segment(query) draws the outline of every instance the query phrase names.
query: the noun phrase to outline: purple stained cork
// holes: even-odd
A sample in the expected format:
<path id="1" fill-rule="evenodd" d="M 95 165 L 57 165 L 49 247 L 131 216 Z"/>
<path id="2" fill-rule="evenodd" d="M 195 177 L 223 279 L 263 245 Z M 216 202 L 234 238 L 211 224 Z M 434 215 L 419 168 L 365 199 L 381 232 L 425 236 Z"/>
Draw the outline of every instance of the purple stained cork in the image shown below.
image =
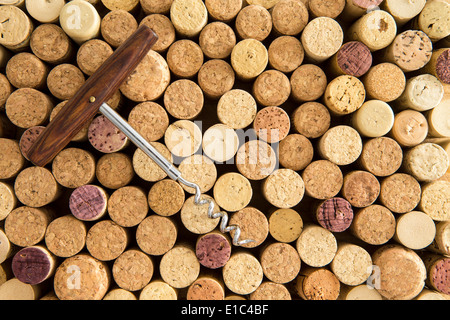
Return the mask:
<path id="1" fill-rule="evenodd" d="M 442 82 L 446 84 L 450 84 L 450 49 L 446 49 L 443 53 L 441 53 L 436 62 L 436 73 L 438 77 Z"/>
<path id="2" fill-rule="evenodd" d="M 196 255 L 201 265 L 211 269 L 214 269 L 222 267 L 227 263 L 230 257 L 231 253 L 231 246 L 229 241 L 222 235 L 213 233 L 201 236 L 198 240 L 196 246 Z"/>
<path id="3" fill-rule="evenodd" d="M 44 126 L 34 126 L 25 130 L 22 135 L 20 139 L 19 144 L 20 150 L 24 158 L 28 160 L 27 156 L 26 156 L 29 149 L 34 142 L 41 133 L 45 128 Z"/>
<path id="4" fill-rule="evenodd" d="M 45 249 L 34 246 L 32 247 L 27 247 L 16 253 L 12 260 L 12 271 L 17 279 L 24 283 L 34 285 L 38 284 L 46 280 L 53 274 L 54 268 L 54 264 L 50 255 Z"/>
<path id="5" fill-rule="evenodd" d="M 103 216 L 106 212 L 107 206 L 107 202 L 108 198 L 106 193 L 101 187 L 93 185 L 85 185 L 75 189 L 72 193 L 69 199 L 69 207 L 73 215 L 77 218 L 84 221 L 93 221 L 98 219 Z"/>
<path id="6" fill-rule="evenodd" d="M 444 258 L 437 262 L 432 273 L 432 280 L 431 280 L 433 284 L 436 288 L 439 291 L 445 294 L 450 294 L 450 258 Z"/>
<path id="7" fill-rule="evenodd" d="M 316 213 L 316 217 L 320 225 L 325 228 L 332 232 L 340 232 L 344 231 L 351 225 L 353 218 L 353 210 L 351 204 L 347 200 L 337 197 L 333 197 L 335 198 L 328 199 L 322 202 L 317 209 Z"/>
<path id="8" fill-rule="evenodd" d="M 338 52 L 336 57 L 338 66 L 345 74 L 357 77 L 361 77 L 363 75 L 369 70 L 372 65 L 372 55 L 370 50 L 367 46 L 360 42 L 356 41 L 351 41 L 342 45 Z"/>
<path id="9" fill-rule="evenodd" d="M 119 151 L 126 147 L 128 143 L 128 138 L 107 118 L 103 115 L 100 115 L 93 120 L 90 125 L 88 129 L 88 139 L 92 146 L 99 151 L 103 153 L 110 153 Z"/>

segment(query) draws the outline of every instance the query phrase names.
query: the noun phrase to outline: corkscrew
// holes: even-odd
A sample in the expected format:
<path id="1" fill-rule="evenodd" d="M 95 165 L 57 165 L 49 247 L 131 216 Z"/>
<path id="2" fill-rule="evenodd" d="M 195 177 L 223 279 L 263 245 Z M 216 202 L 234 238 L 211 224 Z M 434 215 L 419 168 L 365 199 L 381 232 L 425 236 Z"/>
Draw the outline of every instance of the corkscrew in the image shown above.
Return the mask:
<path id="1" fill-rule="evenodd" d="M 107 118 L 132 142 L 156 163 L 170 178 L 196 190 L 195 191 L 194 201 L 196 205 L 207 206 L 207 214 L 209 218 L 214 219 L 221 218 L 220 229 L 223 233 L 234 231 L 233 244 L 238 246 L 255 241 L 250 239 L 240 240 L 241 230 L 238 225 L 228 225 L 228 214 L 223 211 L 214 213 L 214 201 L 207 199 L 201 199 L 201 191 L 198 185 L 183 178 L 181 172 L 163 156 L 113 109 L 105 102 L 118 90 L 121 84 L 131 73 L 157 40 L 156 34 L 147 26 L 142 25 L 100 66 L 94 74 L 90 76 L 74 96 L 68 101 L 57 115 L 46 127 L 27 152 L 27 158 L 34 164 L 38 166 L 44 166 L 52 160 L 71 140 L 84 126 L 91 119 L 99 112 Z"/>

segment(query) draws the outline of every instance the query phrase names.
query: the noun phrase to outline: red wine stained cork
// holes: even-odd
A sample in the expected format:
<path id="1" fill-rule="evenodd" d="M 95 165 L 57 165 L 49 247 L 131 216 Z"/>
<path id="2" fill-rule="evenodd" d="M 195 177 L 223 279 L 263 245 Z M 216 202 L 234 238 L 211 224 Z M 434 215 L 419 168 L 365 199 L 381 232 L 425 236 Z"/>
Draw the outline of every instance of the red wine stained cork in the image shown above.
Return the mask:
<path id="1" fill-rule="evenodd" d="M 126 249 L 130 240 L 127 230 L 111 220 L 107 219 L 95 223 L 88 231 L 86 238 L 86 247 L 90 254 L 95 258 L 102 261 L 109 261 L 117 259 Z"/>
<path id="2" fill-rule="evenodd" d="M 340 293 L 338 300 L 383 300 L 383 297 L 375 290 L 370 286 L 366 284 L 360 284 L 362 285 L 352 286 L 342 285 Z"/>
<path id="3" fill-rule="evenodd" d="M 177 227 L 174 221 L 168 217 L 165 217 L 157 215 L 149 215 L 139 224 L 136 230 L 136 240 L 139 247 L 144 252 L 153 256 L 157 256 L 162 255 L 171 249 L 175 244 L 177 239 L 178 231 Z"/>
<path id="4" fill-rule="evenodd" d="M 106 214 L 107 210 L 107 204 L 109 196 L 107 192 L 101 187 L 96 185 L 83 185 L 72 191 L 69 200 L 69 208 L 72 214 L 78 219 L 84 221 L 93 221 L 97 220 L 101 218 Z"/>
<path id="5" fill-rule="evenodd" d="M 11 5 L 7 5 L 5 6 L 1 6 L 0 11 L 0 20 L 4 22 L 2 26 L 2 30 L 0 40 L 0 44 L 9 50 L 16 51 L 28 48 L 30 40 L 30 37 L 34 28 L 33 22 L 23 10 L 15 6 Z"/>
<path id="6" fill-rule="evenodd" d="M 80 44 L 91 39 L 96 38 L 100 35 L 101 18 L 95 7 L 87 1 L 77 0 L 65 4 L 60 13 L 59 21 L 62 28 L 69 37 L 78 44 Z"/>
<path id="7" fill-rule="evenodd" d="M 281 36 L 274 39 L 270 44 L 268 48 L 268 53 L 269 65 L 273 68 L 282 72 L 288 73 L 293 71 L 299 67 L 302 63 L 304 59 L 304 52 L 303 47 L 299 39 L 293 36 Z"/>
<path id="8" fill-rule="evenodd" d="M 10 58 L 6 66 L 5 72 L 10 84 L 17 88 L 29 88 L 42 89 L 45 84 L 48 72 L 48 67 L 34 54 L 27 52 L 22 52 L 16 54 Z"/>
<path id="9" fill-rule="evenodd" d="M 277 35 L 286 35 L 295 36 L 299 34 L 303 31 L 308 22 L 309 16 L 308 10 L 306 5 L 302 1 L 290 0 L 283 0 L 279 1 L 276 1 L 275 5 L 270 9 L 272 17 L 273 23 L 273 29 Z"/>
<path id="10" fill-rule="evenodd" d="M 233 253 L 228 262 L 222 269 L 223 279 L 227 288 L 234 293 L 244 295 L 252 293 L 259 287 L 263 280 L 263 271 L 261 264 L 255 256 L 247 252 L 236 252 L 238 253 Z"/>
<path id="11" fill-rule="evenodd" d="M 438 105 L 429 111 L 426 115 L 428 122 L 428 134 L 433 137 L 450 137 L 450 124 L 448 120 L 449 118 L 449 113 L 450 99 L 444 98 Z"/>
<path id="12" fill-rule="evenodd" d="M 406 80 L 404 72 L 395 64 L 386 62 L 378 64 L 370 68 L 368 72 L 363 76 L 362 81 L 366 90 L 366 95 L 368 99 L 374 99 L 381 100 L 385 102 L 390 102 L 400 97 L 404 91 L 406 86 Z"/>
<path id="13" fill-rule="evenodd" d="M 352 224 L 349 229 L 354 236 L 368 244 L 375 245 L 382 245 L 392 239 L 395 233 L 396 224 L 396 220 L 392 212 L 387 208 L 378 204 L 374 204 L 367 207 L 359 209 L 355 212 Z"/>
<path id="14" fill-rule="evenodd" d="M 270 174 L 263 182 L 263 195 L 267 201 L 277 208 L 291 208 L 298 204 L 303 198 L 305 190 L 305 185 L 303 179 L 296 171 L 290 169 L 282 168 Z"/>
<path id="15" fill-rule="evenodd" d="M 159 104 L 155 102 L 150 101 L 146 101 L 138 104 L 132 108 L 128 116 L 128 120 L 129 124 L 143 136 L 146 140 L 151 142 L 156 141 L 163 137 L 166 130 L 169 124 L 169 120 L 168 115 L 165 109 Z"/>
<path id="16" fill-rule="evenodd" d="M 191 155 L 195 153 L 201 147 L 202 141 L 202 133 L 199 126 L 195 122 L 188 120 L 177 120 L 169 125 L 166 131 L 164 136 L 164 140 L 165 144 L 170 151 L 174 156 L 182 157 L 186 157 Z"/>
<path id="17" fill-rule="evenodd" d="M 235 212 L 240 210 L 247 206 L 251 200 L 253 195 L 253 190 L 251 185 L 248 179 L 242 175 L 238 173 L 234 172 L 228 172 L 218 177 L 218 178 L 213 188 L 214 199 L 220 207 L 227 211 Z"/>
<path id="18" fill-rule="evenodd" d="M 191 80 L 185 79 L 181 79 L 173 82 L 168 86 L 164 94 L 164 105 L 168 113 L 177 119 L 188 120 L 196 118 L 202 110 L 204 105 L 204 96 L 201 88 L 198 84 Z"/>
<path id="19" fill-rule="evenodd" d="M 174 181 L 170 179 L 164 179 L 154 183 L 150 188 L 148 195 L 148 204 L 151 210 L 157 214 L 163 216 L 171 216 L 175 214 L 180 211 L 185 201 L 185 193 L 181 185 Z"/>
<path id="20" fill-rule="evenodd" d="M 153 46 L 151 50 L 161 53 L 165 52 L 176 39 L 176 34 L 175 29 L 172 23 L 168 17 L 162 14 L 155 13 L 147 16 L 142 19 L 138 26 L 145 24 L 154 31 L 158 37 L 158 39 Z"/>
<path id="21" fill-rule="evenodd" d="M 13 178 L 17 176 L 21 172 L 25 165 L 25 159 L 21 153 L 20 146 L 18 141 L 14 139 L 0 138 L 0 148 L 2 151 L 0 154 L 0 179 L 5 180 Z"/>
<path id="22" fill-rule="evenodd" d="M 348 41 L 341 46 L 337 52 L 330 60 L 330 64 L 332 72 L 337 75 L 348 75 L 356 77 L 360 77 L 364 75 L 370 68 L 372 66 L 373 60 L 372 54 L 370 50 L 364 43 L 357 41 Z"/>
<path id="23" fill-rule="evenodd" d="M 143 189 L 135 186 L 125 186 L 114 191 L 108 199 L 108 209 L 109 217 L 116 223 L 123 227 L 132 227 L 136 226 L 147 216 L 148 210 L 147 196 Z"/>
<path id="24" fill-rule="evenodd" d="M 73 256 L 79 253 L 85 246 L 87 227 L 85 223 L 71 215 L 65 215 L 52 220 L 47 227 L 45 235 L 45 245 L 48 250 L 56 256 L 65 258 Z"/>
<path id="25" fill-rule="evenodd" d="M 196 184 L 200 187 L 200 192 L 205 193 L 209 191 L 214 185 L 217 178 L 217 169 L 213 161 L 206 156 L 199 154 L 195 154 L 182 160 L 178 168 L 182 175 L 185 179 L 192 182 Z M 187 192 L 194 195 L 197 191 L 193 188 L 186 186 L 182 183 L 182 188 Z"/>
<path id="26" fill-rule="evenodd" d="M 427 111 L 432 109 L 439 105 L 444 96 L 444 88 L 442 83 L 434 76 L 430 74 L 423 74 L 407 79 L 405 90 L 397 100 L 396 103 L 399 109 L 409 108 L 418 111 Z"/>
<path id="27" fill-rule="evenodd" d="M 166 61 L 157 51 L 150 50 L 137 66 L 135 70 L 124 82 L 120 87 L 120 90 L 123 95 L 129 99 L 136 102 L 152 101 L 161 97 L 170 82 L 170 71 Z"/>
<path id="28" fill-rule="evenodd" d="M 234 19 L 240 11 L 244 4 L 243 0 L 231 0 L 226 2 L 219 0 L 205 0 L 205 4 L 208 12 L 212 19 L 219 21 L 228 22 Z"/>
<path id="29" fill-rule="evenodd" d="M 45 127 L 46 126 L 34 126 L 25 130 L 21 136 L 19 142 L 20 150 L 23 156 L 28 160 L 27 157 L 27 153 L 32 144 L 36 141 L 37 137 L 44 131 Z"/>
<path id="30" fill-rule="evenodd" d="M 277 209 L 270 214 L 268 218 L 269 226 L 269 233 L 276 241 L 285 243 L 289 243 L 297 240 L 303 230 L 303 220 L 298 212 L 290 208 L 284 209 Z"/>
<path id="31" fill-rule="evenodd" d="M 204 61 L 204 57 L 203 52 L 200 46 L 195 42 L 191 40 L 187 39 L 182 39 L 174 42 L 169 48 L 167 52 L 167 63 L 170 69 L 175 76 L 185 78 L 191 78 L 197 74 Z"/>
<path id="32" fill-rule="evenodd" d="M 139 300 L 178 300 L 178 290 L 172 287 L 163 281 L 161 280 L 153 280 L 142 289 L 139 295 Z"/>
<path id="33" fill-rule="evenodd" d="M 344 9 L 346 4 L 346 0 L 308 0 L 308 8 L 310 13 L 312 17 L 318 17 L 322 16 L 329 17 L 335 19 L 341 14 Z"/>
<path id="34" fill-rule="evenodd" d="M 91 152 L 80 148 L 71 147 L 63 150 L 55 157 L 52 163 L 52 174 L 60 185 L 67 188 L 76 188 L 91 183 L 95 178 L 96 164 L 96 160 Z"/>
<path id="35" fill-rule="evenodd" d="M 217 269 L 223 267 L 227 263 L 231 256 L 232 248 L 231 242 L 228 236 L 222 233 L 215 231 L 206 234 L 200 235 L 197 239 L 195 249 L 196 256 L 201 265 L 209 269 Z"/>
<path id="36" fill-rule="evenodd" d="M 133 32 L 137 30 L 138 26 L 136 19 L 132 14 L 127 11 L 123 9 L 115 9 L 108 12 L 102 19 L 100 27 L 100 31 L 103 39 L 111 46 L 115 48 L 119 47 Z"/>
<path id="37" fill-rule="evenodd" d="M 143 289 L 148 284 L 152 278 L 154 273 L 154 264 L 152 259 L 150 256 L 138 249 L 129 249 L 122 253 L 114 262 L 112 268 L 112 275 L 116 284 L 121 288 L 132 292 Z"/>
<path id="38" fill-rule="evenodd" d="M 325 268 L 314 268 L 308 267 L 302 269 L 294 284 L 296 293 L 304 300 L 337 300 L 340 292 L 340 282 L 334 273 Z"/>
<path id="39" fill-rule="evenodd" d="M 223 60 L 219 59 L 213 59 L 204 63 L 198 72 L 198 84 L 206 96 L 213 99 L 218 99 L 224 94 L 232 89 L 235 83 L 235 74 L 233 69 L 229 63 Z"/>
<path id="40" fill-rule="evenodd" d="M 123 150 L 129 143 L 128 138 L 107 118 L 103 114 L 97 117 L 90 123 L 88 131 L 88 139 L 91 145 L 97 150 L 103 153 L 108 153 L 117 152 Z"/>
<path id="41" fill-rule="evenodd" d="M 269 233 L 269 227 L 267 218 L 263 212 L 254 207 L 248 206 L 232 214 L 229 221 L 230 225 L 239 225 L 241 232 L 241 239 L 251 239 L 255 241 L 245 244 L 243 244 L 242 247 L 249 248 L 253 248 L 262 244 L 266 240 Z M 235 232 L 234 230 L 230 232 L 231 237 L 235 237 Z"/>
<path id="42" fill-rule="evenodd" d="M 327 108 L 322 103 L 311 101 L 313 102 L 306 102 L 297 107 L 292 114 L 291 119 L 292 124 L 295 131 L 304 136 L 310 139 L 318 138 L 321 136 L 329 129 L 331 121 L 331 117 L 330 113 Z"/>
<path id="43" fill-rule="evenodd" d="M 450 214 L 448 210 L 448 198 L 450 194 L 450 181 L 439 181 L 435 181 L 424 183 L 422 187 L 422 193 L 419 205 L 420 210 L 421 210 L 430 216 L 433 220 L 438 221 L 445 221 L 449 220 Z"/>
<path id="44" fill-rule="evenodd" d="M 0 255 L 1 267 L 5 267 L 6 268 L 0 271 L 0 279 L 3 280 L 3 277 L 2 279 L 3 274 L 1 272 L 7 272 L 8 274 L 8 278 L 12 277 L 13 275 L 11 268 L 11 265 L 8 263 L 2 263 L 4 262 L 15 254 L 20 248 L 21 247 L 17 246 L 11 242 L 6 234 L 3 229 L 0 229 Z M 0 281 L 0 286 L 2 282 L 3 281 Z M 5 282 L 7 280 L 5 279 L 4 279 Z"/>
<path id="45" fill-rule="evenodd" d="M 208 12 L 206 7 L 203 1 L 199 0 L 173 0 L 170 9 L 170 18 L 177 32 L 183 37 L 194 37 L 198 35 L 207 23 L 208 19 Z"/>
<path id="46" fill-rule="evenodd" d="M 254 81 L 252 89 L 253 95 L 258 103 L 263 106 L 279 106 L 286 102 L 290 95 L 291 91 L 290 83 L 289 79 L 283 72 L 276 70 L 266 70 L 257 77 Z"/>
<path id="47" fill-rule="evenodd" d="M 446 295 L 450 295 L 450 258 L 448 257 L 432 253 L 425 253 L 422 258 L 424 262 L 427 272 L 427 276 L 426 283 L 428 287 Z"/>
<path id="48" fill-rule="evenodd" d="M 229 126 L 234 129 L 242 129 L 247 127 L 253 122 L 257 112 L 257 105 L 253 96 L 247 91 L 239 89 L 231 89 L 231 90 L 223 94 L 217 104 L 217 114 L 220 122 Z"/>
<path id="49" fill-rule="evenodd" d="M 343 17 L 347 18 L 349 20 L 354 20 L 375 9 L 384 1 L 382 0 L 346 0 L 346 3 L 342 16 Z"/>
<path id="50" fill-rule="evenodd" d="M 43 1 L 41 0 L 32 0 L 30 1 L 25 1 L 26 8 L 29 15 L 38 21 L 42 23 L 50 23 L 50 22 L 54 23 L 58 21 L 60 11 L 65 4 L 64 0 Z"/>
<path id="51" fill-rule="evenodd" d="M 363 247 L 349 243 L 341 243 L 338 247 L 336 254 L 330 265 L 331 270 L 342 284 L 354 286 L 362 284 L 368 279 L 372 272 L 372 259 L 370 254 Z"/>
<path id="52" fill-rule="evenodd" d="M 363 136 L 371 138 L 384 136 L 391 131 L 394 123 L 394 112 L 389 104 L 380 100 L 368 100 L 357 110 L 356 110 L 352 116 L 351 122 L 354 128 Z"/>
<path id="53" fill-rule="evenodd" d="M 73 45 L 69 38 L 58 24 L 46 23 L 47 24 L 42 24 L 36 27 L 33 32 L 30 39 L 30 47 L 32 51 L 37 57 L 43 61 L 51 64 L 55 64 L 68 62 L 74 51 Z"/>
<path id="54" fill-rule="evenodd" d="M 288 134 L 290 130 L 290 118 L 288 114 L 281 107 L 273 106 L 269 106 L 263 108 L 258 111 L 254 120 L 253 124 L 253 128 L 259 138 L 269 143 L 276 143 L 284 139 Z"/>
<path id="55" fill-rule="evenodd" d="M 14 90 L 14 89 L 5 74 L 1 73 L 3 74 L 0 74 L 0 110 L 4 110 L 6 101 L 10 95 Z"/>
<path id="56" fill-rule="evenodd" d="M 450 164 L 449 155 L 440 145 L 433 143 L 422 143 L 406 151 L 404 155 L 403 166 L 405 171 L 415 177 L 419 182 L 429 182 L 441 178 L 446 172 Z"/>
<path id="57" fill-rule="evenodd" d="M 308 101 L 312 101 L 316 100 L 321 97 L 324 93 L 328 84 L 326 75 L 322 69 L 318 66 L 313 64 L 303 64 L 294 70 L 290 78 L 291 86 L 291 94 L 294 99 L 301 102 Z"/>
<path id="58" fill-rule="evenodd" d="M 82 71 L 76 66 L 70 63 L 66 63 L 55 66 L 49 73 L 47 79 L 47 85 L 49 90 L 52 95 L 58 99 L 62 100 L 66 100 L 71 98 L 80 88 L 85 82 L 85 77 Z"/>
<path id="59" fill-rule="evenodd" d="M 379 268 L 377 283 L 381 286 L 376 290 L 385 298 L 391 300 L 410 300 L 419 294 L 422 290 L 424 286 L 426 277 L 426 269 L 424 264 L 420 257 L 412 250 L 399 245 L 384 245 L 375 251 L 372 255 L 373 264 Z"/>
<path id="60" fill-rule="evenodd" d="M 190 196 L 192 197 L 187 198 L 180 212 L 180 216 L 182 224 L 186 229 L 192 233 L 197 234 L 205 234 L 210 232 L 214 230 L 219 224 L 220 218 L 215 218 L 213 219 L 208 216 L 208 205 L 198 205 L 194 202 L 195 196 Z M 200 196 L 201 201 L 205 199 L 210 200 L 214 203 L 214 208 L 213 213 L 217 213 L 221 211 L 216 200 L 208 195 L 204 194 Z"/>
<path id="61" fill-rule="evenodd" d="M 394 123 L 392 129 L 390 133 L 391 137 L 395 139 L 396 142 L 403 147 L 412 147 L 418 145 L 424 141 L 427 135 L 428 131 L 428 125 L 426 117 L 419 111 L 407 109 L 400 112 L 395 115 L 394 119 Z"/>
<path id="62" fill-rule="evenodd" d="M 300 257 L 295 247 L 290 244 L 286 243 L 275 242 L 270 244 L 262 249 L 260 260 L 264 275 L 271 281 L 282 284 L 288 283 L 296 278 L 301 268 L 301 262 Z"/>
<path id="63" fill-rule="evenodd" d="M 204 132 L 202 142 L 202 148 L 205 155 L 215 162 L 220 163 L 226 162 L 233 159 L 236 154 L 238 150 L 239 144 L 239 139 L 238 135 L 234 129 L 229 126 L 224 124 L 219 123 L 210 127 Z"/>
<path id="64" fill-rule="evenodd" d="M 418 204 L 421 198 L 421 185 L 413 176 L 403 173 L 395 173 L 379 182 L 381 186 L 379 199 L 381 204 L 385 206 L 392 211 L 396 213 L 405 213 L 413 210 Z"/>
<path id="65" fill-rule="evenodd" d="M 76 58 L 77 64 L 81 71 L 90 76 L 105 62 L 107 58 L 112 55 L 113 51 L 112 47 L 104 40 L 97 39 L 93 39 L 83 43 L 78 49 Z"/>
<path id="66" fill-rule="evenodd" d="M 272 30 L 272 17 L 270 13 L 267 9 L 260 5 L 247 5 L 241 9 L 236 17 L 235 24 L 235 28 L 238 35 L 241 39 L 255 39 L 259 41 L 265 40 L 270 34 Z"/>
<path id="67" fill-rule="evenodd" d="M 377 178 L 371 173 L 366 171 L 359 170 L 355 170 L 345 174 L 343 182 L 342 195 L 352 206 L 357 208 L 366 207 L 374 203 L 378 197 L 380 192 L 380 184 Z"/>
<path id="68" fill-rule="evenodd" d="M 338 197 L 334 197 L 321 202 L 317 208 L 315 214 L 315 216 L 318 222 L 322 227 L 327 229 L 332 232 L 343 232 L 349 228 L 353 220 L 353 209 L 349 201 L 343 198 Z"/>
<path id="69" fill-rule="evenodd" d="M 149 15 L 154 13 L 163 14 L 169 13 L 170 8 L 173 1 L 174 0 L 156 0 L 158 1 L 150 0 L 140 0 L 140 4 L 143 10 L 146 15 Z"/>
<path id="70" fill-rule="evenodd" d="M 313 160 L 314 150 L 313 146 L 310 140 L 303 135 L 294 133 L 287 136 L 279 143 L 279 162 L 283 167 L 297 171 L 305 169 Z"/>
<path id="71" fill-rule="evenodd" d="M 436 225 L 436 234 L 434 239 L 432 243 L 428 248 L 431 252 L 437 253 L 443 255 L 449 256 L 450 250 L 450 221 L 437 221 L 435 225 Z"/>
<path id="72" fill-rule="evenodd" d="M 416 19 L 416 23 L 418 28 L 426 33 L 430 38 L 434 42 L 435 42 L 449 35 L 450 31 L 450 25 L 449 21 L 444 17 L 448 17 L 450 14 L 450 5 L 447 1 L 443 0 L 434 0 L 432 1 L 427 1 L 424 7 L 420 12 Z"/>
<path id="73" fill-rule="evenodd" d="M 42 295 L 42 287 L 39 285 L 34 285 L 28 284 L 21 282 L 18 278 L 12 277 L 4 283 L 0 289 L 0 299 L 5 300 L 39 300 Z"/>
<path id="74" fill-rule="evenodd" d="M 269 300 L 273 301 L 280 300 L 292 300 L 291 294 L 287 288 L 284 284 L 277 283 L 269 281 L 263 281 L 259 287 L 253 292 L 249 296 L 249 300 L 258 300 L 256 301 L 265 300 Z"/>
<path id="75" fill-rule="evenodd" d="M 121 288 L 116 288 L 109 290 L 105 295 L 102 300 L 138 300 L 135 293 L 129 291 Z"/>
<path id="76" fill-rule="evenodd" d="M 217 277 L 213 276 L 201 276 L 191 284 L 187 290 L 186 296 L 186 300 L 225 300 L 225 288 L 222 280 Z"/>
<path id="77" fill-rule="evenodd" d="M 189 244 L 179 243 L 163 255 L 160 262 L 159 271 L 162 278 L 166 283 L 175 288 L 179 289 L 188 287 L 198 278 L 200 271 L 200 265 L 195 254 L 195 251 Z"/>
<path id="78" fill-rule="evenodd" d="M 12 184 L 4 182 L 0 182 L 0 200 L 1 198 L 0 207 L 0 221 L 5 219 L 9 214 L 10 212 L 16 208 L 17 204 L 17 197 L 15 196 L 14 189 L 12 185 Z"/>
<path id="79" fill-rule="evenodd" d="M 109 289 L 112 279 L 110 268 L 106 263 L 84 253 L 66 259 L 59 266 L 56 271 L 54 279 L 54 288 L 56 296 L 61 300 L 101 300 Z"/>
<path id="80" fill-rule="evenodd" d="M 96 175 L 98 182 L 106 188 L 115 189 L 128 185 L 131 181 L 135 175 L 132 163 L 130 156 L 124 153 L 115 152 L 117 153 L 106 154 L 101 157 L 97 162 L 96 169 Z"/>
<path id="81" fill-rule="evenodd" d="M 424 66 L 423 72 L 432 74 L 444 84 L 450 84 L 450 73 L 448 67 L 449 62 L 450 58 L 450 48 L 441 48 L 433 51 L 431 58 L 428 64 Z"/>
<path id="82" fill-rule="evenodd" d="M 44 92 L 31 88 L 21 88 L 12 92 L 8 98 L 5 105 L 6 115 L 13 124 L 21 128 L 28 128 L 33 126 L 44 125 L 48 121 L 51 110 L 53 107 L 53 103 L 50 97 Z"/>
<path id="83" fill-rule="evenodd" d="M 393 139 L 388 137 L 371 138 L 364 142 L 359 162 L 362 168 L 367 171 L 378 177 L 388 176 L 396 172 L 402 164 L 403 154 L 401 146 Z"/>
<path id="84" fill-rule="evenodd" d="M 325 104 L 333 115 L 340 116 L 350 114 L 362 107 L 366 97 L 366 91 L 363 82 L 356 77 L 348 75 L 341 75 L 330 81 L 326 87 L 324 94 L 324 100 Z"/>
<path id="85" fill-rule="evenodd" d="M 236 165 L 239 172 L 247 178 L 251 180 L 261 180 L 269 176 L 273 172 L 277 165 L 277 155 L 271 146 L 262 140 L 251 140 L 242 145 L 237 152 L 236 157 Z"/>
<path id="86" fill-rule="evenodd" d="M 17 246 L 24 247 L 36 245 L 44 239 L 46 230 L 53 217 L 52 213 L 47 208 L 36 208 L 25 206 L 19 206 L 10 213 L 5 220 L 4 231 L 10 242 Z"/>
<path id="87" fill-rule="evenodd" d="M 219 21 L 215 21 L 208 24 L 204 27 L 199 35 L 198 43 L 202 50 L 205 56 L 211 59 L 224 59 L 230 56 L 231 52 L 233 48 L 236 43 L 236 36 L 234 30 L 227 24 L 223 22 Z"/>
<path id="88" fill-rule="evenodd" d="M 255 78 L 265 70 L 268 64 L 268 53 L 267 49 L 262 42 L 255 39 L 245 39 L 238 42 L 234 47 L 231 53 L 231 64 L 236 73 L 238 77 L 244 80 L 251 80 Z"/>
<path id="89" fill-rule="evenodd" d="M 163 179 L 167 177 L 167 173 L 156 164 L 149 156 L 144 153 L 141 149 L 137 148 L 133 155 L 132 162 L 133 168 L 137 176 L 142 179 L 146 181 L 150 181 L 155 182 Z M 163 144 L 158 142 L 150 142 L 151 145 L 165 158 L 169 161 L 173 163 L 173 159 L 171 154 L 167 147 Z"/>
<path id="90" fill-rule="evenodd" d="M 405 213 L 397 217 L 396 226 L 396 231 L 394 237 L 395 241 L 410 249 L 416 250 L 423 249 L 431 244 L 434 239 L 436 232 L 435 224 L 432 218 L 424 212 L 418 211 L 410 211 L 412 212 Z"/>
<path id="91" fill-rule="evenodd" d="M 54 273 L 57 265 L 57 261 L 52 253 L 42 246 L 30 246 L 25 248 L 24 248 L 15 254 L 12 260 L 12 269 L 15 277 L 24 283 L 35 285 L 41 283 L 51 277 Z"/>
<path id="92" fill-rule="evenodd" d="M 402 26 L 406 23 L 420 14 L 426 4 L 426 0 L 402 1 L 390 0 L 386 0 L 381 3 L 381 8 L 386 11 L 390 13 L 394 18 L 396 22 L 398 27 Z"/>
<path id="93" fill-rule="evenodd" d="M 362 139 L 358 132 L 352 127 L 344 125 L 339 125 L 329 129 L 319 140 L 319 152 L 322 157 L 338 165 L 347 165 L 356 161 L 360 155 L 362 150 Z"/>

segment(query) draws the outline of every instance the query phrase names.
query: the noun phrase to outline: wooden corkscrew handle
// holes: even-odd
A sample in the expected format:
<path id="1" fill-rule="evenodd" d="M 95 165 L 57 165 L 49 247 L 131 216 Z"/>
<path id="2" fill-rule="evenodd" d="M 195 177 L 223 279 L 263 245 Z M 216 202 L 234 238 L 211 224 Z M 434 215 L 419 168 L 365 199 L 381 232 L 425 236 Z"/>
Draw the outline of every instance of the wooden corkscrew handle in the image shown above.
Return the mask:
<path id="1" fill-rule="evenodd" d="M 86 81 L 73 97 L 69 99 L 67 103 L 39 136 L 27 152 L 27 157 L 31 162 L 37 166 L 44 166 L 52 160 L 72 139 L 83 127 L 83 126 L 97 114 L 101 105 L 111 97 L 119 88 L 122 83 L 134 70 L 139 63 L 145 56 L 157 40 L 157 36 L 149 27 L 142 25 L 118 48 L 114 52 Z"/>

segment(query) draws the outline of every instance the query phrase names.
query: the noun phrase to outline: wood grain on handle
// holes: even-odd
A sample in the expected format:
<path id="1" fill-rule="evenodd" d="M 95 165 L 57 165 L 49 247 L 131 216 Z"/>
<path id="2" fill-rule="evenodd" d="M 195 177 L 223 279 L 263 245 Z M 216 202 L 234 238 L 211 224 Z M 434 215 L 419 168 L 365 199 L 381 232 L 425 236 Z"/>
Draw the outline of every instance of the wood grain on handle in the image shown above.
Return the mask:
<path id="1" fill-rule="evenodd" d="M 119 88 L 122 83 L 131 73 L 157 40 L 156 34 L 149 28 L 143 25 L 122 44 L 97 70 L 94 74 L 89 77 L 85 83 L 80 89 L 66 104 L 53 120 L 48 125 L 28 151 L 27 158 L 34 164 L 38 166 L 44 166 L 52 160 L 71 140 L 86 123 L 96 115 L 102 103 L 108 100 Z"/>

